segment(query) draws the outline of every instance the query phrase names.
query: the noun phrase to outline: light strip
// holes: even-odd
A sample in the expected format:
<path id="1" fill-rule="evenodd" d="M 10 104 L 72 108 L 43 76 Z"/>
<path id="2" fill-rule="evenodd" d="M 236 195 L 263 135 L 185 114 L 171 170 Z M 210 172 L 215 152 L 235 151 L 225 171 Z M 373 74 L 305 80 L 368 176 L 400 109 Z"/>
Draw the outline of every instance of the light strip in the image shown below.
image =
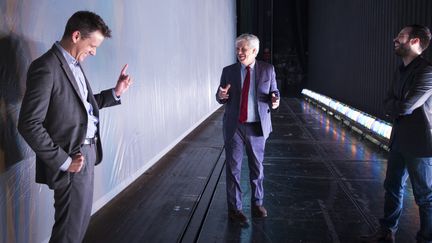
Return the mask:
<path id="1" fill-rule="evenodd" d="M 376 135 L 387 140 L 390 138 L 392 127 L 388 122 L 383 121 L 368 114 L 351 107 L 340 102 L 323 95 L 319 94 L 307 89 L 303 89 L 301 93 L 306 96 L 328 107 L 350 119 L 353 122 L 360 125 L 364 128 Z"/>

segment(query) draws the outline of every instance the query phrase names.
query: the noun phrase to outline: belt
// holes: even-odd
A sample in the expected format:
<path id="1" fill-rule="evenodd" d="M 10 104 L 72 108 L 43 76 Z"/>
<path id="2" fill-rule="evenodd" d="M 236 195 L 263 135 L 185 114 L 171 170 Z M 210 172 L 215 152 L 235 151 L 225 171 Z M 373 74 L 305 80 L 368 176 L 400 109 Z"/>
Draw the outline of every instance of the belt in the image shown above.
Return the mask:
<path id="1" fill-rule="evenodd" d="M 85 138 L 83 144 L 87 145 L 92 144 L 96 144 L 98 138 L 97 137 L 96 135 L 95 137 L 91 138 Z"/>

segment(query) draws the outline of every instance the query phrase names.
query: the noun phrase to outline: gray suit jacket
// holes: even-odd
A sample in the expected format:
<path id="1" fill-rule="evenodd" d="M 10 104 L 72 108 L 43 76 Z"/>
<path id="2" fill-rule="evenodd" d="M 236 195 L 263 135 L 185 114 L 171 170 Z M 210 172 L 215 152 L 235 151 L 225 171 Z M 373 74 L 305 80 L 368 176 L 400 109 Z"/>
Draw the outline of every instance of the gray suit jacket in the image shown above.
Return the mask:
<path id="1" fill-rule="evenodd" d="M 66 161 L 68 157 L 79 152 L 85 138 L 87 129 L 87 113 L 75 79 L 67 63 L 60 50 L 55 45 L 30 65 L 27 76 L 27 85 L 21 108 L 18 124 L 18 130 L 36 154 L 36 182 L 46 184 L 52 189 L 60 188 L 68 184 L 70 179 L 70 174 L 60 170 L 61 165 Z M 93 107 L 93 113 L 97 118 L 101 108 L 119 104 L 114 98 L 110 89 L 94 96 L 86 77 L 88 92 L 87 100 Z M 98 138 L 97 145 L 98 150 L 96 164 L 100 163 L 102 159 L 101 142 Z M 100 139 L 98 123 L 97 135 Z"/>
<path id="2" fill-rule="evenodd" d="M 225 141 L 231 140 L 237 128 L 238 124 L 240 110 L 241 90 L 241 63 L 235 63 L 223 69 L 220 81 L 220 86 L 224 87 L 228 84 L 232 84 L 229 90 L 229 96 L 228 100 L 220 100 L 218 97 L 218 90 L 216 93 L 216 100 L 220 103 L 225 105 L 225 112 L 223 120 L 223 132 Z M 255 79 L 256 95 L 258 107 L 258 111 L 263 134 L 266 140 L 272 130 L 270 109 L 271 111 L 271 94 L 274 93 L 279 97 L 279 92 L 277 87 L 274 68 L 271 64 L 257 60 L 255 66 Z"/>

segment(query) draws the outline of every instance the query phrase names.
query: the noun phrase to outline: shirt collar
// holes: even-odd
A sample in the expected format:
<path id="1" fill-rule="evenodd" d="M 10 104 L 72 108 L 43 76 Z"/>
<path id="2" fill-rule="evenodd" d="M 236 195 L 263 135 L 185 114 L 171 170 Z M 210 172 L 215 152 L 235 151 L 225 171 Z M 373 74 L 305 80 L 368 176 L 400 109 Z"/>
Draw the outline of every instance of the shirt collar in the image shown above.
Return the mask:
<path id="1" fill-rule="evenodd" d="M 56 42 L 55 43 L 55 44 L 59 49 L 62 53 L 66 60 L 69 65 L 72 65 L 77 66 L 79 63 L 74 57 L 70 55 L 70 53 L 65 50 L 60 44 L 58 41 Z"/>
<path id="2" fill-rule="evenodd" d="M 256 61 L 253 62 L 253 63 L 249 65 L 251 70 L 253 70 L 256 63 Z M 246 66 L 245 65 L 241 63 L 242 69 L 246 69 Z"/>
<path id="3" fill-rule="evenodd" d="M 406 66 L 402 63 L 399 67 L 399 69 L 402 73 L 403 72 L 407 70 L 412 67 L 417 65 L 417 63 L 418 63 L 424 58 L 420 55 L 415 58 Z"/>

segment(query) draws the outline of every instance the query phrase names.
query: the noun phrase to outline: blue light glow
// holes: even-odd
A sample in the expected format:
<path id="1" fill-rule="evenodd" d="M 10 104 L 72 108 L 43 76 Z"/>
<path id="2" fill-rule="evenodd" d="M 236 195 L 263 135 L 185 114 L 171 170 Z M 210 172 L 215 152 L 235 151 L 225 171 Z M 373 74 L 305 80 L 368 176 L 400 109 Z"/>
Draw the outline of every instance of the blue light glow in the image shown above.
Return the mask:
<path id="1" fill-rule="evenodd" d="M 301 93 L 306 96 L 334 110 L 348 118 L 353 122 L 360 125 L 365 128 L 366 128 L 375 134 L 385 139 L 389 139 L 390 137 L 392 126 L 388 123 L 384 121 L 378 119 L 368 114 L 348 106 L 336 100 L 330 98 L 326 96 L 319 94 L 307 89 L 303 89 Z"/>

